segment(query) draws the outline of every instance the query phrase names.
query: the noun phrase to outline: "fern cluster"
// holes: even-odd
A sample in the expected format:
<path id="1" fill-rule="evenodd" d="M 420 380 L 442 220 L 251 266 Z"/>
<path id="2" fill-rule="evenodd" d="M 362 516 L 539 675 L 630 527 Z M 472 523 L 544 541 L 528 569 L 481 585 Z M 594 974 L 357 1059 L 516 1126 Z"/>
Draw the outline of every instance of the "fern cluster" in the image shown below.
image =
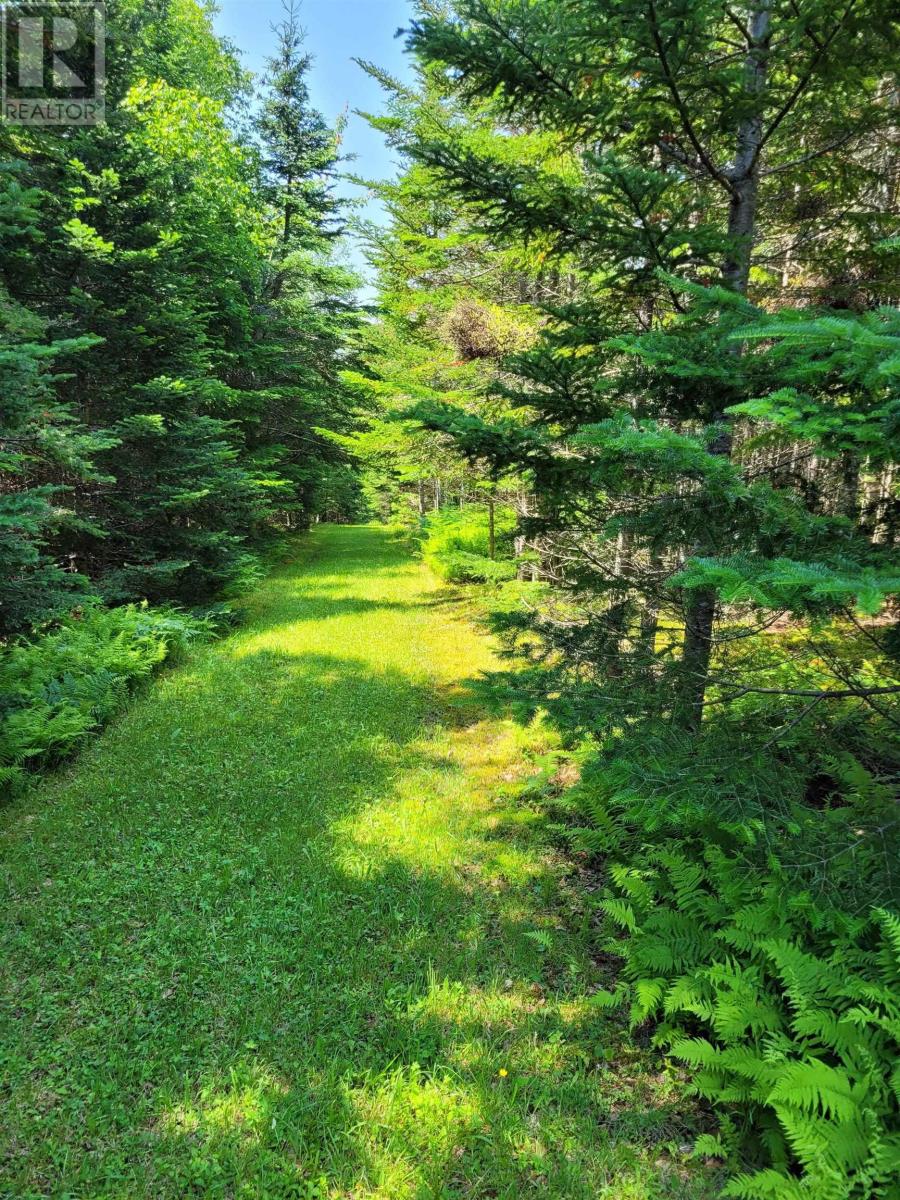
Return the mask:
<path id="1" fill-rule="evenodd" d="M 0 649 L 0 794 L 16 790 L 24 783 L 32 769 L 57 760 L 73 750 L 90 733 L 110 719 L 122 705 L 130 687 L 184 648 L 187 643 L 210 632 L 210 622 L 170 610 L 131 605 L 108 610 L 94 606 L 72 614 L 56 629 L 35 640 L 17 642 Z"/>
<path id="2" fill-rule="evenodd" d="M 812 894 L 781 861 L 758 823 L 756 857 L 708 813 L 706 825 L 691 818 L 686 808 L 652 823 L 646 801 L 637 791 L 603 791 L 587 783 L 580 800 L 593 825 L 580 836 L 595 848 L 619 846 L 603 908 L 615 932 L 608 947 L 625 960 L 618 986 L 595 997 L 599 1007 L 628 1006 L 632 1024 L 656 1021 L 656 1043 L 693 1069 L 695 1090 L 722 1109 L 721 1134 L 700 1138 L 696 1152 L 730 1157 L 739 1151 L 744 1161 L 721 1194 L 744 1200 L 899 1200 L 900 1192 L 900 918 L 883 907 L 856 914 L 841 906 L 840 871 L 835 871 L 836 890 L 829 903 Z M 679 815 L 686 823 L 680 837 L 672 829 Z M 782 830 L 781 845 L 790 845 L 790 823 Z"/>
<path id="3" fill-rule="evenodd" d="M 508 505 L 497 505 L 495 511 L 495 558 L 490 557 L 489 513 L 485 505 L 472 504 L 459 508 L 433 512 L 427 517 L 422 534 L 422 552 L 426 561 L 441 578 L 452 583 L 478 582 L 495 584 L 514 579 L 517 571 L 513 558 L 513 535 L 516 525 L 516 515 Z"/>

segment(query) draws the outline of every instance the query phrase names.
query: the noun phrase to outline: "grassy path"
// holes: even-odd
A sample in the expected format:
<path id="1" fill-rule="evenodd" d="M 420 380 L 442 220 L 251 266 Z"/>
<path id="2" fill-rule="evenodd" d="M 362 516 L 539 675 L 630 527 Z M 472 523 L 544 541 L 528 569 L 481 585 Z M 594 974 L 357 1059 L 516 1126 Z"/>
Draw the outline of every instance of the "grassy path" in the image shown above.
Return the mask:
<path id="1" fill-rule="evenodd" d="M 667 1146 L 685 1140 L 675 1083 L 653 1075 L 580 1000 L 595 974 L 560 865 L 542 845 L 539 815 L 516 798 L 536 735 L 477 713 L 463 685 L 491 662 L 489 645 L 448 607 L 422 567 L 410 561 L 378 529 L 320 529 L 255 595 L 249 625 L 159 681 L 72 767 L 0 813 L 0 1195 L 12 1197 L 262 1197 L 347 1198 L 556 1197 L 622 1200 L 698 1197 L 702 1192 Z"/>

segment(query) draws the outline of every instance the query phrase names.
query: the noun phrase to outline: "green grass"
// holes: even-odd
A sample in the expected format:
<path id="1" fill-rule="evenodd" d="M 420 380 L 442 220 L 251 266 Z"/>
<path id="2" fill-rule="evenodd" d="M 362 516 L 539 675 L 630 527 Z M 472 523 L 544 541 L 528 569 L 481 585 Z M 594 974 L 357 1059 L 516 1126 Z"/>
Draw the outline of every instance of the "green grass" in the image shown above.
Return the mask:
<path id="1" fill-rule="evenodd" d="M 449 1197 L 693 1198 L 711 1194 L 683 1160 L 692 1117 L 678 1078 L 666 1075 L 582 1000 L 599 981 L 576 891 L 545 841 L 539 811 L 517 796 L 547 735 L 483 716 L 466 693 L 466 682 L 492 663 L 490 645 L 466 624 L 429 575 L 377 529 L 318 529 L 253 597 L 247 626 L 157 682 L 73 765 L 0 813 L 2 904 L 0 1048 L 0 1195 L 17 1197 L 345 1197 L 395 1200 Z"/>

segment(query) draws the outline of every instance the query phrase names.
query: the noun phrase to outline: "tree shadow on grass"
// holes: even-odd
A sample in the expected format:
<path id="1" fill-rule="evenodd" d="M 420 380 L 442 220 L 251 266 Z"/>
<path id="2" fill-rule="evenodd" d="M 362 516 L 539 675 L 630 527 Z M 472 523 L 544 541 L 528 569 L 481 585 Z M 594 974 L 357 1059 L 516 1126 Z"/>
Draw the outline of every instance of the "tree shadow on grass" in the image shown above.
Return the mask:
<path id="1" fill-rule="evenodd" d="M 318 590 L 298 597 L 298 612 L 290 617 L 290 623 L 358 616 L 369 616 L 386 612 L 411 612 L 418 608 L 418 604 L 380 599 L 371 600 L 345 596 Z"/>
<path id="2" fill-rule="evenodd" d="M 3 1023 L 7 1110 L 0 1176 L 10 1195 L 344 1197 L 597 1197 L 698 1196 L 691 1179 L 660 1161 L 660 1145 L 683 1123 L 672 1086 L 651 1082 L 612 1024 L 584 1034 L 579 1000 L 592 968 L 564 928 L 548 951 L 529 936 L 545 925 L 554 872 L 544 858 L 495 836 L 496 815 L 487 802 L 467 817 L 463 798 L 488 784 L 500 734 L 459 720 L 451 732 L 426 728 L 436 709 L 432 688 L 350 657 L 256 650 L 171 676 L 152 700 L 139 703 L 82 762 L 9 829 L 3 990 L 11 1019 Z M 614 1104 L 633 1122 L 608 1126 Z M 613 1068 L 601 1053 L 626 1056 Z"/>

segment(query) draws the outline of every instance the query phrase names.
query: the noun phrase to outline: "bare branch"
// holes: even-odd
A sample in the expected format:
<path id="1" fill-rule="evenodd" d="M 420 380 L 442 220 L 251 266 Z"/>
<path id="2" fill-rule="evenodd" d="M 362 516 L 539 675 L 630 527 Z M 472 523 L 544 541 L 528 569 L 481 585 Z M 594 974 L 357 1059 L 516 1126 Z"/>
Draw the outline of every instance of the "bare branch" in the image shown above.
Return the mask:
<path id="1" fill-rule="evenodd" d="M 763 751 L 769 749 L 786 736 L 794 729 L 802 723 L 818 706 L 824 697 L 818 696 L 811 700 L 811 702 L 803 708 L 799 715 L 762 747 Z"/>
<path id="2" fill-rule="evenodd" d="M 755 694 L 811 698 L 820 700 L 847 699 L 853 698 L 866 699 L 873 696 L 892 695 L 900 694 L 900 685 L 879 687 L 856 687 L 844 689 L 827 690 L 772 688 L 752 687 L 754 686 L 742 686 L 735 692 L 712 703 L 727 703 L 747 694 Z"/>
<path id="3" fill-rule="evenodd" d="M 735 26 L 744 38 L 745 43 L 749 44 L 751 40 L 751 36 L 748 29 L 741 19 L 736 15 L 728 5 L 723 5 L 723 11 L 726 16 Z"/>

